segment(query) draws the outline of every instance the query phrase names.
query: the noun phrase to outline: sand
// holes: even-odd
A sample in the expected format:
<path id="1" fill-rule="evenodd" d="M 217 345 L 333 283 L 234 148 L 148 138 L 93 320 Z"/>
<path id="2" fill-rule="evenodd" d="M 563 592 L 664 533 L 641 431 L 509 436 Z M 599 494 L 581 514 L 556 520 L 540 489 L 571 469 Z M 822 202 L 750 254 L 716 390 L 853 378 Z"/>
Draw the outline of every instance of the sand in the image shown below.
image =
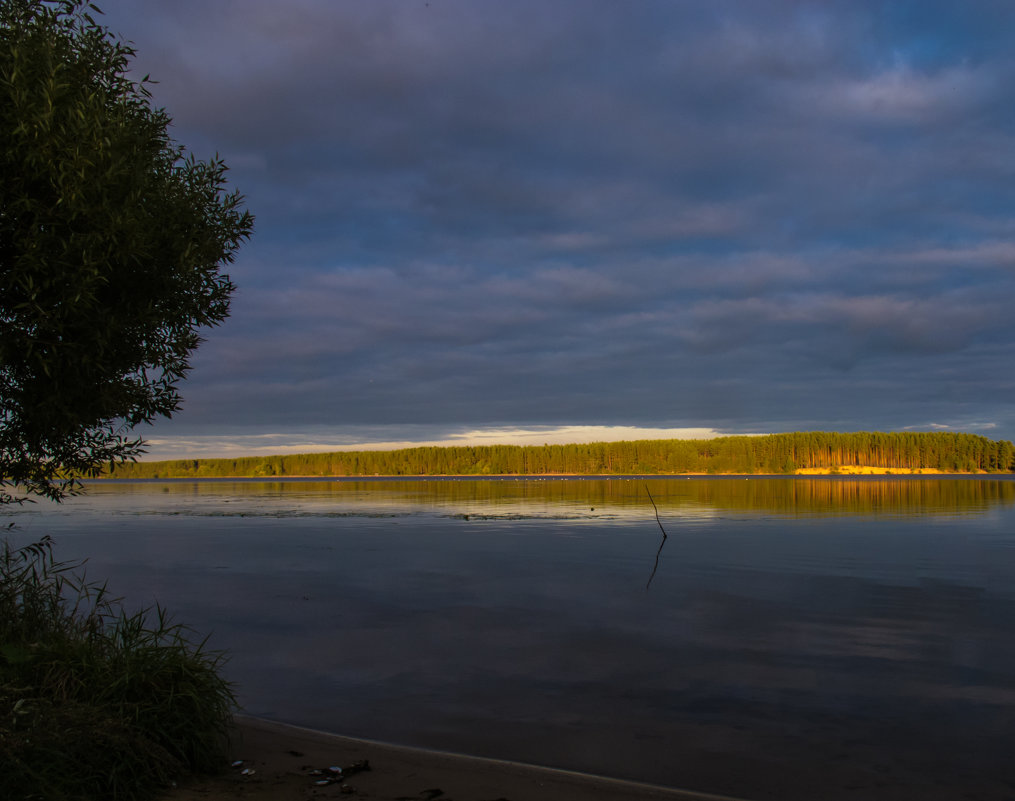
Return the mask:
<path id="1" fill-rule="evenodd" d="M 833 472 L 830 468 L 801 468 L 796 470 L 794 474 L 803 476 L 812 475 L 930 475 L 939 476 L 946 475 L 950 476 L 971 475 L 967 473 L 947 473 L 943 471 L 931 468 L 899 468 L 846 465 L 836 468 L 837 472 Z"/>
<path id="2" fill-rule="evenodd" d="M 249 717 L 238 717 L 231 753 L 233 760 L 243 761 L 219 776 L 192 778 L 164 795 L 161 801 L 323 801 L 327 799 L 375 799 L 393 801 L 741 801 L 732 797 L 678 790 L 508 762 L 391 745 L 330 734 Z M 366 760 L 371 767 L 328 784 L 316 784 L 330 779 L 329 775 L 312 775 L 312 771 L 336 767 L 349 768 Z"/>

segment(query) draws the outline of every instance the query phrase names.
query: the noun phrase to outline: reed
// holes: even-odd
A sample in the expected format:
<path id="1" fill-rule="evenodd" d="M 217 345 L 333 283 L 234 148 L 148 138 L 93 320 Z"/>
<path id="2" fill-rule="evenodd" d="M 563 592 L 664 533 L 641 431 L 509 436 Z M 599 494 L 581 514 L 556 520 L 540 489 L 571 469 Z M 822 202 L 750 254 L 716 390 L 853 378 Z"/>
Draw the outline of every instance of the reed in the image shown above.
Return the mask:
<path id="1" fill-rule="evenodd" d="M 86 581 L 82 563 L 59 562 L 54 558 L 52 539 L 46 538 L 15 550 L 6 540 L 0 548 L 0 766 L 0 798 L 64 801 L 83 799 L 116 799 L 126 801 L 149 798 L 185 771 L 216 771 L 225 761 L 228 731 L 236 703 L 231 684 L 220 676 L 225 654 L 210 649 L 185 626 L 173 622 L 159 605 L 128 613 L 120 599 L 110 595 L 105 584 Z"/>

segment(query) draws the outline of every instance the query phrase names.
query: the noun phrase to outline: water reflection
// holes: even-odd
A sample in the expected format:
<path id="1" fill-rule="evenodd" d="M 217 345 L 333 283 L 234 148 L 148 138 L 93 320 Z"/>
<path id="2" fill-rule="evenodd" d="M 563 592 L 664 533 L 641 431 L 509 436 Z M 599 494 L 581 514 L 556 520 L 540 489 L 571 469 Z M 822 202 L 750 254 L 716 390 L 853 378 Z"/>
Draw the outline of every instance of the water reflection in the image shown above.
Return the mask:
<path id="1" fill-rule="evenodd" d="M 756 478 L 574 479 L 380 480 L 244 480 L 94 482 L 88 486 L 91 493 L 141 497 L 150 502 L 154 486 L 165 496 L 165 504 L 180 514 L 182 499 L 195 502 L 189 511 L 230 513 L 223 502 L 258 500 L 277 515 L 340 512 L 342 506 L 355 506 L 362 512 L 406 514 L 421 510 L 437 510 L 488 517 L 616 516 L 643 513 L 652 508 L 649 493 L 662 516 L 699 518 L 726 512 L 763 512 L 788 515 L 845 516 L 897 514 L 980 514 L 991 506 L 1015 504 L 1015 479 L 999 478 Z"/>
<path id="2" fill-rule="evenodd" d="M 654 561 L 652 571 L 646 584 L 646 591 L 650 588 L 652 582 L 658 570 L 660 560 L 663 549 L 668 538 L 667 532 L 663 526 L 659 514 L 658 507 L 649 489 L 646 485 L 646 493 L 653 507 L 654 514 L 662 536 Z"/>
<path id="3" fill-rule="evenodd" d="M 61 558 L 90 557 L 90 575 L 109 579 L 112 591 L 143 602 L 158 600 L 233 654 L 228 668 L 250 713 L 365 737 L 536 762 L 751 798 L 1008 799 L 1015 780 L 1009 752 L 1015 712 L 1015 483 L 1010 479 L 892 479 L 739 479 L 195 482 L 104 484 L 58 508 L 42 504 L 13 511 L 23 538 L 54 531 Z M 669 536 L 646 593 L 646 578 L 659 554 L 660 529 Z"/>

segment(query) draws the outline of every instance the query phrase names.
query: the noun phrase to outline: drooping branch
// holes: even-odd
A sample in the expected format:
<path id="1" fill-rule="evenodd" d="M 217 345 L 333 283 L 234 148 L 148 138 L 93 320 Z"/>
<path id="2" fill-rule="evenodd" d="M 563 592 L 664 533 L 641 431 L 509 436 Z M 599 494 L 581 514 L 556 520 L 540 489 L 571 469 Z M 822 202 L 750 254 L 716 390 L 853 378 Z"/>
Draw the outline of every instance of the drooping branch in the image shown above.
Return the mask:
<path id="1" fill-rule="evenodd" d="M 646 590 L 648 590 L 658 569 L 661 553 L 668 536 L 661 522 L 658 509 L 649 489 L 647 483 L 645 486 L 649 499 L 653 506 L 657 523 L 662 533 L 662 538 L 655 559 L 655 563 L 651 574 L 646 585 Z"/>

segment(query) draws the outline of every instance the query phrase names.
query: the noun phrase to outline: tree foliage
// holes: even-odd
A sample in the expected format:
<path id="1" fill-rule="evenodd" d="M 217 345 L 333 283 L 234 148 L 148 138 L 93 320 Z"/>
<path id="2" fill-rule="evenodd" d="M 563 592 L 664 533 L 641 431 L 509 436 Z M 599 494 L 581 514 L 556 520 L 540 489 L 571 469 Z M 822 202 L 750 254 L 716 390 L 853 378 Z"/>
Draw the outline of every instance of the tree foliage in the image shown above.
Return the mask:
<path id="1" fill-rule="evenodd" d="M 130 460 L 140 452 L 142 442 L 128 435 L 133 426 L 172 414 L 181 406 L 177 383 L 187 374 L 202 328 L 217 325 L 227 316 L 233 284 L 221 270 L 252 231 L 252 217 L 241 208 L 241 196 L 226 192 L 222 160 L 198 161 L 169 138 L 167 112 L 152 105 L 146 78 L 136 83 L 127 72 L 135 50 L 94 21 L 99 9 L 81 0 L 49 3 L 38 0 L 2 0 L 0 7 L 0 453 L 0 502 L 10 502 L 12 485 L 56 499 L 74 488 L 73 476 L 94 474 L 101 466 Z"/>

